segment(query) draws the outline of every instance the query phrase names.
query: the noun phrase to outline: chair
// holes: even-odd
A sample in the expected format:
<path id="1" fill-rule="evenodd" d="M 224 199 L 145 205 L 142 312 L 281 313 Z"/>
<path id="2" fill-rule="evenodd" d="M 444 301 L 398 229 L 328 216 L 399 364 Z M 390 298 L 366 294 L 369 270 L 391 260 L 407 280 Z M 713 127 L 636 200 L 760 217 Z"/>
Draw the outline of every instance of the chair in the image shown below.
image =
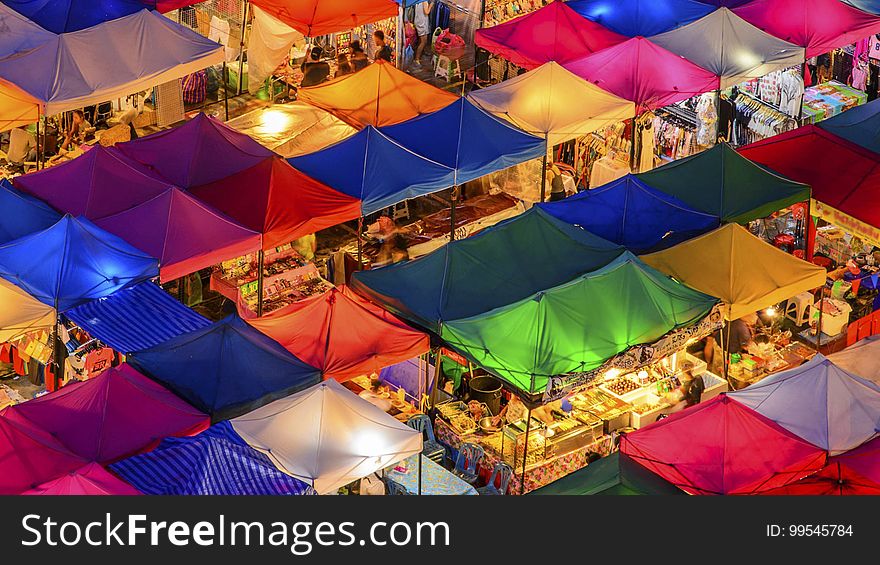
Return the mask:
<path id="1" fill-rule="evenodd" d="M 387 495 L 410 495 L 406 488 L 398 483 L 387 477 L 384 480 L 386 487 L 386 491 Z"/>
<path id="2" fill-rule="evenodd" d="M 511 466 L 503 462 L 499 462 L 495 464 L 489 480 L 486 486 L 476 489 L 480 495 L 505 495 L 514 472 Z M 496 480 L 499 480 L 497 488 L 496 485 Z"/>
<path id="3" fill-rule="evenodd" d="M 485 455 L 483 450 L 480 446 L 466 442 L 459 447 L 459 454 L 452 474 L 473 485 L 478 480 L 478 467 Z"/>
<path id="4" fill-rule="evenodd" d="M 812 294 L 808 292 L 804 292 L 788 300 L 785 311 L 785 317 L 792 321 L 795 325 L 800 326 L 806 324 L 809 320 L 809 309 L 812 304 L 814 299 Z"/>
<path id="5" fill-rule="evenodd" d="M 446 451 L 445 447 L 436 441 L 430 419 L 427 415 L 422 414 L 411 417 L 407 422 L 407 425 L 412 428 L 423 433 L 423 446 L 422 455 L 442 466 L 446 457 Z"/>

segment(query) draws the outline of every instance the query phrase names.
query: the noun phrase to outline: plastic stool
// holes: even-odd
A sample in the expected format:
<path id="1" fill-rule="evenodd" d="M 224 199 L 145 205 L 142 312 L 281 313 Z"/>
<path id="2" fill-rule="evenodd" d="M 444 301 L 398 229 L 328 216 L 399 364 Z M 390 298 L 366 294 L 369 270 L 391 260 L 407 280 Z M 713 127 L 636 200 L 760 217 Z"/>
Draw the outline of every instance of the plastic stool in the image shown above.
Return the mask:
<path id="1" fill-rule="evenodd" d="M 438 55 L 435 68 L 435 75 L 444 78 L 449 82 L 450 82 L 452 78 L 461 78 L 461 69 L 459 59 L 451 59 L 444 55 Z"/>
<path id="2" fill-rule="evenodd" d="M 788 300 L 785 310 L 785 317 L 790 320 L 798 326 L 806 324 L 809 320 L 810 315 L 809 308 L 813 305 L 814 299 L 813 295 L 808 292 L 804 292 Z"/>

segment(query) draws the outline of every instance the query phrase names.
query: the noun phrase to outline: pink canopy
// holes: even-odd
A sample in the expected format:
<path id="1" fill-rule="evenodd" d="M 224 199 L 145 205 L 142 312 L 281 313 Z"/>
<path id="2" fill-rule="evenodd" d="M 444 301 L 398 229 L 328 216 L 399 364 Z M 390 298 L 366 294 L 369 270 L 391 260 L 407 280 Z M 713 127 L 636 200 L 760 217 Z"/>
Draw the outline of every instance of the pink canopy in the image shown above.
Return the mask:
<path id="1" fill-rule="evenodd" d="M 26 421 L 14 421 L 6 417 L 7 408 L 0 412 L 0 495 L 18 494 L 84 466 L 87 461 L 70 452 L 55 438 L 45 431 Z"/>
<path id="2" fill-rule="evenodd" d="M 194 435 L 209 426 L 209 418 L 152 380 L 142 375 L 126 363 L 86 381 L 68 385 L 55 392 L 24 403 L 7 408 L 2 414 L 5 419 L 18 425 L 34 427 L 49 433 L 71 452 L 90 461 L 106 463 L 152 448 L 165 437 Z"/>
<path id="3" fill-rule="evenodd" d="M 862 11 L 839 0 L 755 0 L 734 9 L 734 13 L 764 31 L 784 40 L 806 48 L 806 58 L 829 52 L 880 32 L 880 17 Z"/>
<path id="4" fill-rule="evenodd" d="M 138 495 L 142 494 L 130 485 L 109 472 L 97 463 L 91 463 L 83 467 L 25 492 L 24 495 L 43 495 L 58 496 L 81 495 Z"/>
<path id="5" fill-rule="evenodd" d="M 720 88 L 720 77 L 657 45 L 642 37 L 636 37 L 627 41 L 562 65 L 573 73 L 603 89 L 635 103 L 639 112 L 662 107 Z"/>
<path id="6" fill-rule="evenodd" d="M 557 0 L 536 11 L 496 26 L 477 30 L 475 36 L 476 45 L 519 66 L 530 70 L 550 61 L 564 63 L 622 42 L 627 38 L 579 15 L 565 3 Z"/>

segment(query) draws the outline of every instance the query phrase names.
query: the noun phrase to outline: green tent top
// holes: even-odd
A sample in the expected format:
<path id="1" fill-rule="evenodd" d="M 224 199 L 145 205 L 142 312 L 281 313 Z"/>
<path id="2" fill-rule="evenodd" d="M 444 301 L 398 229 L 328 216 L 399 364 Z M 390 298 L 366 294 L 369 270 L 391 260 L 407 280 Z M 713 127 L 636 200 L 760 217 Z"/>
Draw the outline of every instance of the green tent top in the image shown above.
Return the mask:
<path id="1" fill-rule="evenodd" d="M 577 471 L 527 494 L 534 495 L 682 495 L 686 494 L 671 483 L 650 471 L 620 452 L 615 452 L 609 456 L 598 460 Z"/>
<path id="2" fill-rule="evenodd" d="M 522 300 L 473 317 L 445 322 L 440 335 L 446 343 L 478 365 L 530 396 L 543 392 L 552 376 L 588 372 L 600 367 L 608 360 L 636 345 L 653 344 L 671 331 L 697 323 L 712 311 L 718 300 L 680 284 L 648 266 L 627 251 L 605 267 L 564 284 L 535 294 Z"/>
<path id="3" fill-rule="evenodd" d="M 810 199 L 811 190 L 808 185 L 795 182 L 770 171 L 745 158 L 725 143 L 690 157 L 663 166 L 653 171 L 637 175 L 640 180 L 653 187 L 677 198 L 700 211 L 721 217 L 724 222 L 743 223 L 765 217 L 795 203 Z"/>

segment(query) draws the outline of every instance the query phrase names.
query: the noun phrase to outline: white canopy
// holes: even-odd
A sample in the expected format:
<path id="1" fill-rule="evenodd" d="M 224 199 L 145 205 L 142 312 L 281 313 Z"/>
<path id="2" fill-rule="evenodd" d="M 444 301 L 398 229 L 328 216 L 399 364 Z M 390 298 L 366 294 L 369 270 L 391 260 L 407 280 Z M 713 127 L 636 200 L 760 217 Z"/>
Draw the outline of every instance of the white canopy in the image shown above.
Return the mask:
<path id="1" fill-rule="evenodd" d="M 266 454 L 279 469 L 313 486 L 319 494 L 331 493 L 341 487 L 422 451 L 422 434 L 400 422 L 331 379 L 289 397 L 278 400 L 252 412 L 232 420 L 235 431 L 252 447 Z"/>
<path id="2" fill-rule="evenodd" d="M 52 307 L 46 305 L 32 297 L 23 290 L 4 279 L 0 279 L 0 343 L 8 341 L 25 333 L 40 329 L 49 329 L 55 321 L 55 313 Z"/>
<path id="3" fill-rule="evenodd" d="M 834 364 L 853 374 L 876 383 L 880 385 L 880 335 L 864 339 L 841 351 L 833 354 L 828 357 Z"/>

